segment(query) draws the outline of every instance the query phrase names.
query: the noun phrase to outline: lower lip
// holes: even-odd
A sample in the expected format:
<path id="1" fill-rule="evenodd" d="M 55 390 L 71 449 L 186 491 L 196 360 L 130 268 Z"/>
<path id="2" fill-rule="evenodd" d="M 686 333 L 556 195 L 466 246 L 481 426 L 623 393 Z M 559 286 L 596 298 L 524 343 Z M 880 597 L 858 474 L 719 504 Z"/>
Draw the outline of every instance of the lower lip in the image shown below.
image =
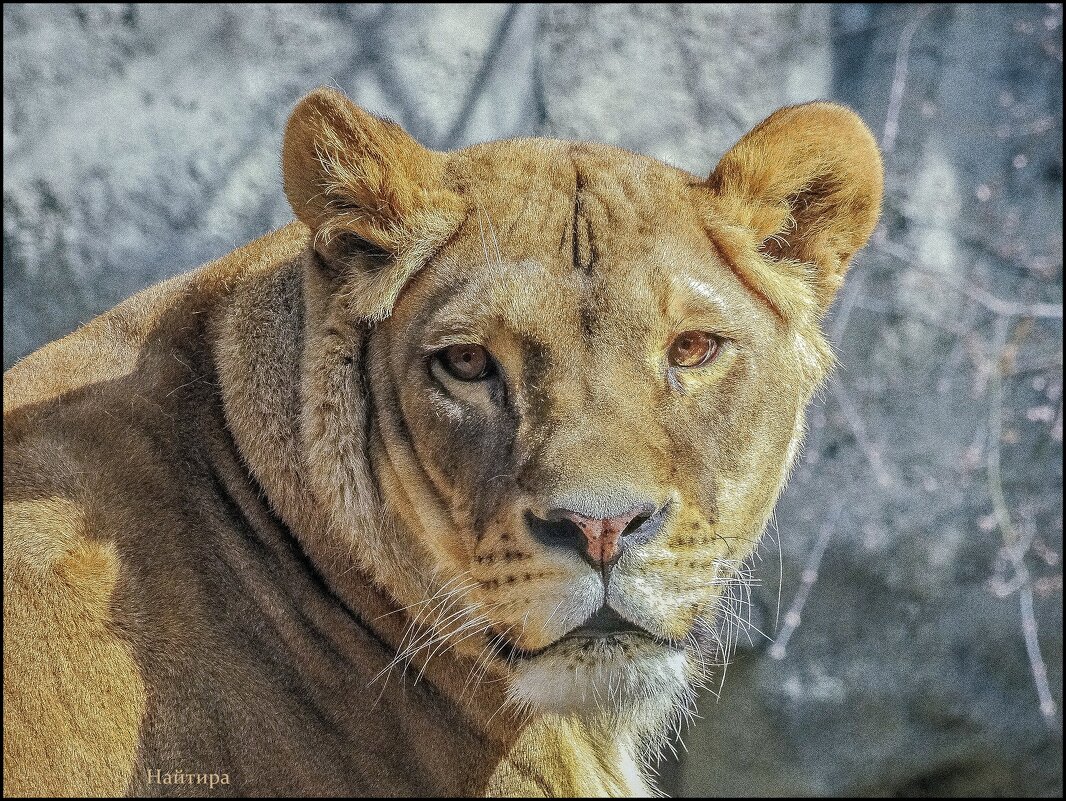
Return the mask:
<path id="1" fill-rule="evenodd" d="M 615 632 L 591 630 L 583 633 L 572 632 L 549 644 L 533 651 L 524 651 L 510 643 L 506 644 L 503 655 L 508 661 L 529 659 L 537 657 L 550 650 L 566 643 L 588 643 L 593 641 L 614 638 L 618 639 L 628 636 L 638 637 L 660 647 L 676 650 L 681 650 L 681 644 L 660 639 L 649 633 L 638 631 L 619 631 Z"/>
<path id="2" fill-rule="evenodd" d="M 643 632 L 635 630 L 605 631 L 607 630 L 591 630 L 576 630 L 569 633 L 560 639 L 597 639 L 632 635 L 644 637 L 648 639 L 654 639 L 653 637 Z"/>
<path id="3" fill-rule="evenodd" d="M 664 648 L 670 648 L 677 647 L 672 643 L 660 639 L 649 633 L 640 631 L 631 630 L 614 632 L 604 631 L 572 632 L 559 639 L 554 645 L 568 641 L 575 642 L 609 639 L 620 639 L 626 637 L 637 637 Z"/>

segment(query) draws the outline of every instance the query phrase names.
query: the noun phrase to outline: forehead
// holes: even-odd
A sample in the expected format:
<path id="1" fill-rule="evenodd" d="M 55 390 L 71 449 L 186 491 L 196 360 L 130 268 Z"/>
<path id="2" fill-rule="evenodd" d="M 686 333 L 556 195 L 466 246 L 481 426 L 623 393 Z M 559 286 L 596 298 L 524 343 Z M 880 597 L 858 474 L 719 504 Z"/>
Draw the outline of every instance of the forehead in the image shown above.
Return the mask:
<path id="1" fill-rule="evenodd" d="M 474 147 L 451 156 L 447 182 L 467 200 L 469 213 L 460 230 L 417 280 L 421 292 L 441 291 L 436 318 L 492 317 L 511 326 L 534 325 L 539 318 L 558 324 L 564 315 L 575 316 L 585 326 L 593 317 L 624 314 L 631 325 L 647 314 L 656 318 L 686 314 L 685 306 L 702 306 L 705 311 L 751 324 L 762 318 L 756 303 L 717 252 L 702 225 L 693 200 L 700 179 L 655 160 L 608 146 L 550 140 L 513 140 Z"/>
<path id="2" fill-rule="evenodd" d="M 493 143 L 461 151 L 452 158 L 448 175 L 472 208 L 461 241 L 477 240 L 482 228 L 486 228 L 487 244 L 498 245 L 510 260 L 532 259 L 559 275 L 577 270 L 597 274 L 621 268 L 631 257 L 655 244 L 669 227 L 673 236 L 700 234 L 688 200 L 688 186 L 698 179 L 652 159 L 609 146 L 536 139 Z"/>

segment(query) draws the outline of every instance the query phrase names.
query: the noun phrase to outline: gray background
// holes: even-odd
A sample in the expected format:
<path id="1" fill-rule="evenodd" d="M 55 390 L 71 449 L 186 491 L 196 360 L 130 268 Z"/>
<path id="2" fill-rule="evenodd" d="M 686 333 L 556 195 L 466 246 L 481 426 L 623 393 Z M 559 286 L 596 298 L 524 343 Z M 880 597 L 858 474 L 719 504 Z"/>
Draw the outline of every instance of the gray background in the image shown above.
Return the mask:
<path id="1" fill-rule="evenodd" d="M 884 218 L 871 246 L 861 253 L 826 325 L 843 365 L 811 413 L 812 434 L 754 569 L 751 631 L 719 692 L 702 699 L 701 719 L 686 730 L 687 753 L 662 765 L 666 788 L 679 795 L 892 795 L 1057 794 L 1062 790 L 1062 10 L 1060 5 L 675 5 L 547 5 L 238 7 L 4 5 L 4 367 L 150 283 L 193 267 L 290 220 L 277 167 L 284 120 L 299 95 L 331 82 L 368 108 L 395 118 L 428 146 L 445 148 L 522 133 L 614 142 L 705 174 L 736 137 L 780 105 L 823 97 L 849 103 L 865 118 L 886 149 L 887 189 Z"/>

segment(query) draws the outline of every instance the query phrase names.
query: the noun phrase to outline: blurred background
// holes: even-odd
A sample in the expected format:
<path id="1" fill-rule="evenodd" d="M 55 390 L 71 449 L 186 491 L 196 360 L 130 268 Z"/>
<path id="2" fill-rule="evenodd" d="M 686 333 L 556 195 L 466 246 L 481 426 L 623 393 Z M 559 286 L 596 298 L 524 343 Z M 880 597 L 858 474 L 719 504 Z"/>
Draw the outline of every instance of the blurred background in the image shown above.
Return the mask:
<path id="1" fill-rule="evenodd" d="M 861 252 L 826 324 L 842 366 L 811 410 L 809 440 L 753 569 L 752 629 L 684 736 L 686 747 L 661 765 L 665 790 L 681 796 L 792 795 L 1062 795 L 1062 22 L 1061 4 L 617 5 L 543 4 L 266 6 L 4 5 L 3 349 L 5 367 L 143 287 L 217 257 L 292 218 L 280 184 L 279 149 L 285 118 L 302 93 L 332 83 L 367 108 L 395 119 L 429 147 L 452 148 L 489 139 L 534 134 L 610 142 L 655 156 L 702 175 L 742 133 L 781 105 L 826 97 L 850 105 L 862 115 L 882 143 L 888 176 L 883 220 L 869 247 Z"/>

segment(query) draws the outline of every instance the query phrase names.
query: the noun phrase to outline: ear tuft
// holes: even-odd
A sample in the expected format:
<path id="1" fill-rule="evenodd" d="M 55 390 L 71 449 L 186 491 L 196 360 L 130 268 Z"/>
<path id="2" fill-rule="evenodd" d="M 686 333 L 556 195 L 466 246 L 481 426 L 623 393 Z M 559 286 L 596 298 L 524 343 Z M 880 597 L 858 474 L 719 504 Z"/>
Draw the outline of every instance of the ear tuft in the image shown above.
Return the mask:
<path id="1" fill-rule="evenodd" d="M 295 215 L 314 232 L 314 246 L 327 262 L 341 268 L 361 255 L 387 256 L 406 265 L 395 278 L 403 281 L 457 228 L 465 213 L 462 199 L 443 185 L 446 155 L 425 149 L 396 124 L 368 114 L 335 89 L 318 88 L 302 99 L 291 114 L 285 133 L 282 158 L 285 191 Z"/>
<path id="2" fill-rule="evenodd" d="M 827 102 L 817 102 L 780 109 L 749 132 L 724 156 L 704 185 L 712 195 L 713 219 L 708 220 L 744 230 L 748 254 L 730 254 L 739 259 L 760 258 L 764 264 L 751 266 L 750 273 L 773 274 L 766 266 L 776 267 L 779 274 L 803 275 L 812 287 L 817 305 L 824 310 L 840 285 L 852 255 L 865 244 L 878 222 L 883 185 L 883 170 L 877 144 L 862 120 L 849 109 Z"/>

